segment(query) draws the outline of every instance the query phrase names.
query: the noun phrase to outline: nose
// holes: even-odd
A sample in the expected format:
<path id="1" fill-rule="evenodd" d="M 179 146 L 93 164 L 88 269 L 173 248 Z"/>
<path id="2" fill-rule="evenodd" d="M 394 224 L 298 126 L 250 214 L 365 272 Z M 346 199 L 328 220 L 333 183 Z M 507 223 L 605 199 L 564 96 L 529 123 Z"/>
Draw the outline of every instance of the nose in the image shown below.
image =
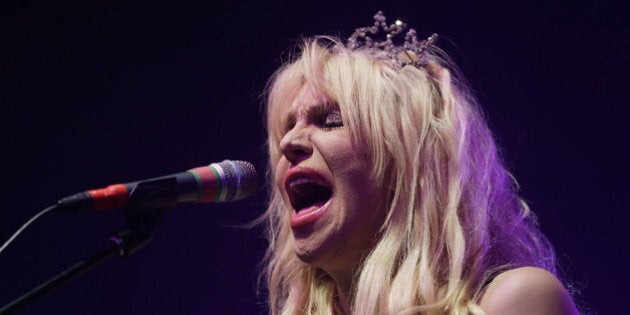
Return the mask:
<path id="1" fill-rule="evenodd" d="M 308 128 L 301 126 L 299 122 L 297 125 L 284 135 L 280 142 L 280 150 L 287 160 L 294 165 L 307 158 L 312 154 L 313 149 L 310 134 Z"/>

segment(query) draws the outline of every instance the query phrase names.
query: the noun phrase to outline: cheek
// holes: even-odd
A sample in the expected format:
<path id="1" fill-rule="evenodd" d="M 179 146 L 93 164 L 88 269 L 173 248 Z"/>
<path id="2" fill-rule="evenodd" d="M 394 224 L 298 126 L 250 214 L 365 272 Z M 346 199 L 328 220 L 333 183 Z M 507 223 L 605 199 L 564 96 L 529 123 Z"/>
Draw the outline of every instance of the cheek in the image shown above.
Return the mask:
<path id="1" fill-rule="evenodd" d="M 350 141 L 349 136 L 331 139 L 326 147 L 324 155 L 328 157 L 327 161 L 330 165 L 331 169 L 337 171 L 338 175 L 344 175 L 348 183 L 366 184 L 362 181 L 370 177 L 371 172 L 368 159 L 365 154 Z"/>
<path id="2" fill-rule="evenodd" d="M 376 191 L 375 192 L 372 176 L 373 171 L 369 161 L 365 154 L 352 145 L 349 137 L 335 139 L 329 142 L 323 154 L 328 157 L 327 161 L 339 188 L 341 188 L 352 203 L 365 205 L 363 201 L 374 195 Z"/>
<path id="3" fill-rule="evenodd" d="M 276 165 L 275 170 L 274 179 L 275 177 L 275 183 L 277 187 L 283 194 L 284 196 L 284 184 L 283 186 L 284 179 L 284 175 L 286 172 L 289 166 L 289 162 L 283 157 L 281 157 Z"/>
<path id="4" fill-rule="evenodd" d="M 351 198 L 354 205 L 359 207 L 365 211 L 371 212 L 376 210 L 378 202 L 380 199 L 380 190 L 375 183 L 374 178 L 374 169 L 370 160 L 363 149 L 353 144 L 348 137 L 338 142 L 336 146 L 337 151 L 333 159 L 334 163 L 340 171 L 340 180 L 344 181 L 342 183 L 347 189 L 348 197 Z"/>

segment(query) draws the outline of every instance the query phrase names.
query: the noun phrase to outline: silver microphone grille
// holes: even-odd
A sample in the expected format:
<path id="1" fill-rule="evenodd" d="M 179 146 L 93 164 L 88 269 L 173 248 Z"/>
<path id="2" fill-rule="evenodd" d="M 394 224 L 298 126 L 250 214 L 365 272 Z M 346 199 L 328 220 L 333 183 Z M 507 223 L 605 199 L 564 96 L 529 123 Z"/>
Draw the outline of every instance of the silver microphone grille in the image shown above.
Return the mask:
<path id="1" fill-rule="evenodd" d="M 225 194 L 217 201 L 224 202 L 239 200 L 250 196 L 254 194 L 258 188 L 258 175 L 254 166 L 249 162 L 237 160 L 236 161 L 230 160 L 225 160 L 217 164 L 223 169 L 225 175 L 223 183 L 225 190 Z"/>

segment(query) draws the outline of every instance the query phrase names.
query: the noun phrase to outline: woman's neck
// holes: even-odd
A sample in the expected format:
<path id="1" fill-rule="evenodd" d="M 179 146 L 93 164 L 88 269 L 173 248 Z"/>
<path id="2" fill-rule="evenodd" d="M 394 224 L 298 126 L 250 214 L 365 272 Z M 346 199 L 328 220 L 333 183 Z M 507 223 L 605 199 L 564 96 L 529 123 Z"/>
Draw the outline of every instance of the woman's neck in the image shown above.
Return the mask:
<path id="1" fill-rule="evenodd" d="M 350 290 L 346 291 L 342 290 L 338 288 L 333 300 L 334 310 L 336 315 L 345 315 L 350 314 L 351 302 L 352 304 L 349 291 Z"/>
<path id="2" fill-rule="evenodd" d="M 350 310 L 352 305 L 353 295 L 352 291 L 355 286 L 354 283 L 355 280 L 354 275 L 354 267 L 350 270 L 340 271 L 341 270 L 330 271 L 326 271 L 332 279 L 335 284 L 336 288 L 336 292 L 334 296 L 335 314 L 350 314 Z"/>

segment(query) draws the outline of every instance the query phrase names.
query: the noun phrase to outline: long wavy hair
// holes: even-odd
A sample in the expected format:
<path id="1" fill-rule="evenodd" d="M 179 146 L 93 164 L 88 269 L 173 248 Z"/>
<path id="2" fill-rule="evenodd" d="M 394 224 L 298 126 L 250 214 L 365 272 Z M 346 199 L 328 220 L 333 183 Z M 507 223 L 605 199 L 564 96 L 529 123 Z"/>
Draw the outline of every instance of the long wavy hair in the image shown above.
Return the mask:
<path id="1" fill-rule="evenodd" d="M 350 308 L 354 314 L 446 313 L 457 314 L 483 314 L 478 304 L 485 285 L 502 271 L 522 266 L 536 266 L 556 274 L 553 248 L 539 229 L 534 216 L 517 193 L 518 187 L 503 163 L 492 135 L 474 98 L 464 82 L 453 75 L 455 65 L 435 46 L 427 52 L 429 63 L 424 67 L 405 66 L 401 68 L 380 51 L 367 49 L 349 50 L 339 39 L 322 36 L 304 40 L 296 54 L 272 76 L 268 84 L 266 111 L 269 156 L 268 179 L 270 194 L 269 206 L 263 217 L 269 242 L 264 263 L 264 276 L 269 296 L 269 306 L 271 314 L 333 314 L 336 288 L 331 278 L 323 271 L 299 260 L 294 252 L 294 241 L 289 222 L 289 212 L 284 204 L 273 175 L 281 155 L 279 143 L 283 135 L 282 120 L 301 87 L 308 82 L 339 104 L 343 119 L 354 141 L 366 149 L 373 168 L 372 180 L 382 184 L 387 212 L 375 246 L 364 259 L 355 275 Z"/>

